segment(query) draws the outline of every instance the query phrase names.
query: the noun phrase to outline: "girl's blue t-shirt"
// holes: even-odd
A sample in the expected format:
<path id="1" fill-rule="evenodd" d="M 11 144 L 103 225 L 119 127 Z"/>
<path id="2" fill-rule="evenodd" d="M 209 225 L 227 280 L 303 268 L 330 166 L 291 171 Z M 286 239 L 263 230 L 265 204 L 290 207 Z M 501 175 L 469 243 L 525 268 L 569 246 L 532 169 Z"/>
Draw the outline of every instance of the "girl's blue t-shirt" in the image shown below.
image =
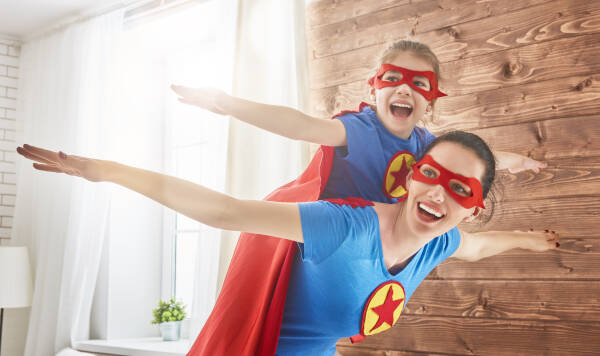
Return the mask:
<path id="1" fill-rule="evenodd" d="M 345 125 L 347 140 L 347 146 L 335 147 L 335 154 L 330 175 L 320 199 L 355 197 L 360 197 L 367 200 L 388 203 L 394 203 L 403 199 L 405 191 L 403 187 L 406 175 L 411 165 L 420 158 L 426 148 L 436 138 L 426 128 L 415 127 L 407 140 L 396 137 L 385 128 L 378 119 L 376 114 L 369 106 L 365 106 L 359 113 L 347 113 L 337 118 Z"/>
<path id="2" fill-rule="evenodd" d="M 400 283 L 404 290 L 404 305 L 418 286 L 434 267 L 453 254 L 460 244 L 460 234 L 456 228 L 432 240 L 419 250 L 402 270 L 393 275 L 386 268 L 383 259 L 378 216 L 372 207 L 355 208 L 323 201 L 299 204 L 304 243 L 300 245 L 300 253 L 295 260 L 287 294 L 281 330 L 276 355 L 332 355 L 335 351 L 335 344 L 341 338 L 360 334 L 363 311 L 371 293 L 384 283 L 392 281 Z"/>

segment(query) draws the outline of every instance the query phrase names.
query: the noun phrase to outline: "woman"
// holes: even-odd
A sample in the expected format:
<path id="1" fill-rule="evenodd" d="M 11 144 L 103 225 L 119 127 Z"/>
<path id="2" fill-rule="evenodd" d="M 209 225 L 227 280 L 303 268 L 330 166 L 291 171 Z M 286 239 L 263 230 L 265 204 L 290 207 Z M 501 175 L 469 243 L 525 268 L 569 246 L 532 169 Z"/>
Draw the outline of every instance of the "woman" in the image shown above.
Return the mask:
<path id="1" fill-rule="evenodd" d="M 301 254 L 293 268 L 276 353 L 283 355 L 332 355 L 338 338 L 354 335 L 353 341 L 387 330 L 398 320 L 403 307 L 419 284 L 434 267 L 448 257 L 475 260 L 515 248 L 543 251 L 556 247 L 558 235 L 548 232 L 490 232 L 473 235 L 455 229 L 460 222 L 474 220 L 484 207 L 483 202 L 493 182 L 495 171 L 495 160 L 487 145 L 476 135 L 463 132 L 453 132 L 437 138 L 429 147 L 422 160 L 415 164 L 407 177 L 408 199 L 398 204 L 372 203 L 358 199 L 332 202 L 323 201 L 296 204 L 261 201 L 239 200 L 183 180 L 113 162 L 68 155 L 26 145 L 17 149 L 20 155 L 35 161 L 36 169 L 79 176 L 92 181 L 107 181 L 122 185 L 203 223 L 223 229 L 245 231 L 292 240 L 299 243 Z"/>

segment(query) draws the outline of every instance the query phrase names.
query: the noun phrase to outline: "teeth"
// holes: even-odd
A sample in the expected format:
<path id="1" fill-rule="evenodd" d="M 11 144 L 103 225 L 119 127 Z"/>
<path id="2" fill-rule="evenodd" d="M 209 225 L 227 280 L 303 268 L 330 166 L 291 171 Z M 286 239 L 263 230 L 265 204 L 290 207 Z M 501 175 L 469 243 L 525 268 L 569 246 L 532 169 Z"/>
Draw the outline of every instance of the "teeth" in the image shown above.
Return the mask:
<path id="1" fill-rule="evenodd" d="M 392 103 L 392 106 L 405 108 L 412 109 L 412 106 L 405 104 L 394 103 L 393 105 Z"/>
<path id="2" fill-rule="evenodd" d="M 441 218 L 442 216 L 442 214 L 428 207 L 421 203 L 419 205 L 420 208 L 433 215 L 437 217 L 437 218 Z"/>

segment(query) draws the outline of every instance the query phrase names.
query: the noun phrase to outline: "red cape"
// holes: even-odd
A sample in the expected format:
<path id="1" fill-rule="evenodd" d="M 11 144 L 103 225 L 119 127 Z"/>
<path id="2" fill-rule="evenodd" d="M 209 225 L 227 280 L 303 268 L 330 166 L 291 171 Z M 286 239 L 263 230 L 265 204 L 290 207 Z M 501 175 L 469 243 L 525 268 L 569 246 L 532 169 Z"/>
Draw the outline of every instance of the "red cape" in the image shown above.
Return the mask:
<path id="1" fill-rule="evenodd" d="M 225 355 L 248 356 L 271 356 L 275 354 L 282 319 L 285 300 L 290 274 L 297 248 L 297 244 L 293 241 L 242 232 L 239 238 L 221 291 L 212 312 L 187 356 L 212 356 Z M 299 178 L 277 189 L 266 197 L 264 200 L 290 202 L 317 201 L 325 186 L 330 172 L 334 154 L 332 147 L 321 146 L 307 168 Z"/>

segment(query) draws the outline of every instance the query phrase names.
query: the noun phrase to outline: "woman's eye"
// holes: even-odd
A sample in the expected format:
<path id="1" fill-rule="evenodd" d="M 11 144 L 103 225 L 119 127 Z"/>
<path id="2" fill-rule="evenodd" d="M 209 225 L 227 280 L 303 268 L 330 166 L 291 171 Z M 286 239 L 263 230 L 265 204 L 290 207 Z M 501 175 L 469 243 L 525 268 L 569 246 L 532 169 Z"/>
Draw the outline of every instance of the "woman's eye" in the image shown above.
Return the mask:
<path id="1" fill-rule="evenodd" d="M 431 169 L 427 168 L 423 168 L 421 171 L 423 175 L 429 178 L 435 178 L 437 175 L 435 171 Z"/>
<path id="2" fill-rule="evenodd" d="M 458 194 L 464 196 L 468 196 L 470 195 L 468 191 L 461 185 L 457 183 L 453 183 L 455 184 L 452 184 L 452 189 Z"/>

